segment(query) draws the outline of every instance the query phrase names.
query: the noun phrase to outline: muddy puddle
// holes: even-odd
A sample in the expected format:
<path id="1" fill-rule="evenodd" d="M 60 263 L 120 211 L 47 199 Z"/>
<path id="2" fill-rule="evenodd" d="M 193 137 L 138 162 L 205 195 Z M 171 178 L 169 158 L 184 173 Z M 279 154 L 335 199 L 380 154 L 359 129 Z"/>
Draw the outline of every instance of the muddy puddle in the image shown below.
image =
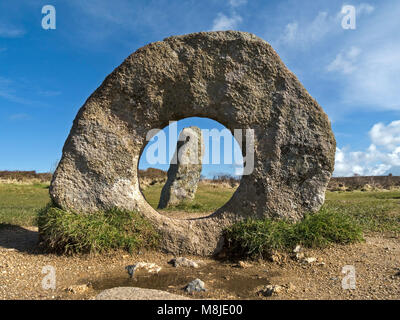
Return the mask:
<path id="1" fill-rule="evenodd" d="M 279 275 L 277 272 L 272 273 L 262 268 L 242 269 L 219 263 L 211 264 L 208 264 L 197 269 L 189 268 L 175 268 L 171 266 L 163 266 L 163 269 L 157 274 L 150 274 L 143 271 L 138 271 L 134 278 L 130 278 L 125 270 L 118 270 L 110 274 L 105 278 L 95 279 L 90 281 L 94 290 L 98 292 L 115 287 L 138 287 L 152 289 L 156 289 L 178 294 L 185 295 L 184 287 L 191 281 L 198 278 L 204 281 L 207 291 L 197 294 L 203 298 L 212 298 L 223 299 L 240 297 L 241 298 L 258 299 L 257 290 L 258 287 L 270 284 L 270 278 Z"/>

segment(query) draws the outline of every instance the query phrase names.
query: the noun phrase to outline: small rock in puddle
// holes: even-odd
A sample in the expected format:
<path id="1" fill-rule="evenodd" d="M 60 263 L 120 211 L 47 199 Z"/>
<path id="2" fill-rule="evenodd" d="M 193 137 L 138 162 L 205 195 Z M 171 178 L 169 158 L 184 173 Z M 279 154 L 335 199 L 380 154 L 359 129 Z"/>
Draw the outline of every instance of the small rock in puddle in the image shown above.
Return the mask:
<path id="1" fill-rule="evenodd" d="M 129 265 L 125 267 L 130 277 L 132 278 L 137 270 L 142 269 L 146 270 L 149 273 L 158 273 L 162 268 L 155 264 L 156 263 L 139 262 L 133 265 Z"/>
<path id="2" fill-rule="evenodd" d="M 135 270 L 135 265 L 129 265 L 124 268 L 127 270 L 127 271 L 131 279 L 132 277 L 133 279 L 134 274 L 136 269 Z"/>
<path id="3" fill-rule="evenodd" d="M 190 293 L 205 291 L 206 291 L 204 284 L 204 282 L 199 279 L 196 279 L 192 281 L 183 289 L 187 292 Z"/>
<path id="4" fill-rule="evenodd" d="M 174 258 L 167 263 L 174 265 L 172 266 L 176 267 L 187 267 L 198 268 L 199 266 L 198 262 L 182 257 L 177 257 L 179 258 Z"/>

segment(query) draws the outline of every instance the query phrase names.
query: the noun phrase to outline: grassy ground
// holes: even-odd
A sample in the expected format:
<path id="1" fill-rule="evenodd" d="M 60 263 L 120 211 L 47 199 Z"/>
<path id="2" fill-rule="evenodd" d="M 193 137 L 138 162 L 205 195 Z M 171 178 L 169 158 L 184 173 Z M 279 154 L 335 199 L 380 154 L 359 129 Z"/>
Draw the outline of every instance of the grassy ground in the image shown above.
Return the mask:
<path id="1" fill-rule="evenodd" d="M 180 205 L 168 208 L 160 211 L 176 211 L 197 212 L 201 213 L 206 212 L 213 212 L 219 208 L 227 202 L 233 195 L 234 189 L 228 188 L 216 188 L 211 185 L 200 184 L 196 193 L 196 197 L 193 201 L 185 203 L 181 203 Z M 151 206 L 155 209 L 157 209 L 158 204 L 160 197 L 162 185 L 154 185 L 145 189 L 143 193 L 146 199 Z"/>
<path id="2" fill-rule="evenodd" d="M 331 211 L 346 213 L 358 221 L 362 226 L 365 231 L 379 232 L 386 231 L 400 233 L 400 191 L 365 192 L 354 191 L 352 192 L 327 192 L 326 197 L 326 202 L 324 207 Z M 36 184 L 32 185 L 18 184 L 0 184 L 0 224 L 11 224 L 25 226 L 35 226 L 37 214 L 38 210 L 46 206 L 49 201 L 48 188 L 48 184 Z M 215 188 L 211 186 L 204 185 L 200 185 L 194 201 L 181 206 L 168 209 L 169 210 L 179 210 L 191 212 L 213 212 L 229 200 L 232 195 L 233 190 L 229 188 Z M 159 198 L 162 186 L 158 185 L 148 187 L 144 192 L 146 199 L 153 208 L 157 208 Z"/>
<path id="3" fill-rule="evenodd" d="M 225 235 L 228 242 L 228 248 L 232 254 L 240 254 L 246 256 L 269 256 L 276 250 L 280 251 L 291 250 L 298 244 L 310 248 L 318 248 L 325 247 L 333 243 L 346 244 L 363 241 L 365 234 L 374 233 L 398 235 L 400 231 L 400 191 L 394 191 L 368 192 L 354 191 L 352 192 L 327 192 L 326 201 L 318 213 L 306 216 L 304 220 L 294 224 L 285 221 L 268 219 L 262 220 L 248 220 L 235 224 L 226 230 Z"/>
<path id="4" fill-rule="evenodd" d="M 228 238 L 234 243 L 244 244 L 241 250 L 258 253 L 272 249 L 279 249 L 292 247 L 295 243 L 301 243 L 306 246 L 322 246 L 332 243 L 348 243 L 362 240 L 362 233 L 383 233 L 400 234 L 400 191 L 391 191 L 369 192 L 355 191 L 351 192 L 327 192 L 326 202 L 320 212 L 316 215 L 312 215 L 300 223 L 293 225 L 280 221 L 247 221 L 233 227 L 228 233 Z M 0 224 L 8 224 L 24 226 L 33 226 L 37 224 L 37 213 L 49 202 L 48 185 L 44 184 L 25 185 L 13 184 L 0 184 Z M 211 213 L 220 207 L 230 199 L 234 190 L 226 187 L 215 187 L 208 185 L 200 185 L 194 201 L 182 204 L 166 210 L 186 212 Z M 155 185 L 147 188 L 144 192 L 147 201 L 156 209 L 162 185 Z M 108 221 L 110 217 L 102 216 L 100 220 L 98 215 L 93 225 L 98 225 L 100 221 Z M 110 234 L 115 231 L 110 223 Z M 72 225 L 76 224 L 74 219 Z"/>
<path id="5" fill-rule="evenodd" d="M 357 191 L 349 192 L 327 192 L 325 207 L 330 210 L 347 214 L 354 218 L 363 228 L 364 232 L 388 232 L 398 234 L 400 233 L 400 190 L 394 191 L 366 192 Z"/>
<path id="6" fill-rule="evenodd" d="M 49 201 L 48 188 L 49 184 L 34 184 L 30 185 L 20 184 L 0 184 L 0 224 L 10 224 L 24 226 L 31 226 L 36 225 L 37 210 L 44 207 Z"/>

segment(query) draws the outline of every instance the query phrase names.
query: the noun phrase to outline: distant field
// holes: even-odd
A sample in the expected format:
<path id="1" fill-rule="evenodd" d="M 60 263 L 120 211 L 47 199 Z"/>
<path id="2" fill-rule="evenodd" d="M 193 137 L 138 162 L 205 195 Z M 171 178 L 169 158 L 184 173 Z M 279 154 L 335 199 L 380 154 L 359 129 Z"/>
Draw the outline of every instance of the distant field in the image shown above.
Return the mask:
<path id="1" fill-rule="evenodd" d="M 385 191 L 363 192 L 359 191 L 347 192 L 331 192 L 327 191 L 325 207 L 330 210 L 350 214 L 356 221 L 362 225 L 365 231 L 380 232 L 388 232 L 400 233 L 400 191 Z M 38 210 L 43 207 L 49 202 L 48 189 L 48 184 L 0 184 L 0 224 L 5 223 L 17 225 L 28 226 L 36 225 L 35 219 Z M 234 189 L 226 187 L 216 187 L 200 184 L 196 196 L 195 200 L 167 210 L 172 210 L 186 212 L 211 213 L 227 202 L 233 194 Z M 153 208 L 157 208 L 162 185 L 154 185 L 147 188 L 144 192 L 145 198 Z"/>

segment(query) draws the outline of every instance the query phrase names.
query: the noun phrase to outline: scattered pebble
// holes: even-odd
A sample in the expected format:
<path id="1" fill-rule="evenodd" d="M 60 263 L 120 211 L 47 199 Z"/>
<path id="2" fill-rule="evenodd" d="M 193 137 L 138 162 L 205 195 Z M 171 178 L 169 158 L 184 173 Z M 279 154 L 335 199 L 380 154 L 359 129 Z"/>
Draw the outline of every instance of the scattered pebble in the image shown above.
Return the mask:
<path id="1" fill-rule="evenodd" d="M 295 254 L 294 259 L 300 261 L 300 260 L 304 259 L 305 256 L 303 252 L 299 252 Z"/>
<path id="2" fill-rule="evenodd" d="M 290 293 L 296 290 L 296 286 L 289 282 L 290 283 L 288 283 L 284 285 L 267 285 L 258 290 L 257 294 L 260 295 L 264 296 L 269 297 L 273 295 L 278 295 L 284 292 L 285 291 L 286 293 Z"/>
<path id="3" fill-rule="evenodd" d="M 317 258 L 313 257 L 306 257 L 308 258 L 304 258 L 302 261 L 307 263 L 310 264 L 311 264 L 317 261 Z"/>
<path id="4" fill-rule="evenodd" d="M 73 294 L 81 294 L 86 292 L 89 288 L 88 284 L 83 284 L 81 285 L 73 285 L 66 288 L 66 291 Z"/>
<path id="5" fill-rule="evenodd" d="M 306 257 L 304 253 L 302 252 L 298 252 L 293 256 L 294 260 L 296 260 L 303 263 L 310 264 L 311 264 L 317 261 L 317 258 L 313 257 Z M 321 260 L 319 265 L 324 265 L 325 263 L 324 264 Z"/>
<path id="6" fill-rule="evenodd" d="M 244 268 L 243 269 L 247 268 L 252 267 L 252 264 L 249 263 L 244 261 L 239 261 L 237 266 L 240 268 Z"/>
<path id="7" fill-rule="evenodd" d="M 268 297 L 273 295 L 277 295 L 281 293 L 284 289 L 284 287 L 279 285 L 267 285 L 260 290 L 258 292 L 259 295 L 267 296 Z"/>
<path id="8" fill-rule="evenodd" d="M 273 252 L 270 257 L 270 260 L 275 263 L 281 264 L 282 262 L 286 260 L 284 255 L 281 254 L 277 252 Z"/>
<path id="9" fill-rule="evenodd" d="M 292 292 L 296 290 L 296 286 L 291 283 L 287 283 L 289 284 L 285 285 L 286 290 L 288 293 Z"/>
<path id="10" fill-rule="evenodd" d="M 302 249 L 300 245 L 298 245 L 294 248 L 293 252 L 295 253 L 299 253 Z"/>

